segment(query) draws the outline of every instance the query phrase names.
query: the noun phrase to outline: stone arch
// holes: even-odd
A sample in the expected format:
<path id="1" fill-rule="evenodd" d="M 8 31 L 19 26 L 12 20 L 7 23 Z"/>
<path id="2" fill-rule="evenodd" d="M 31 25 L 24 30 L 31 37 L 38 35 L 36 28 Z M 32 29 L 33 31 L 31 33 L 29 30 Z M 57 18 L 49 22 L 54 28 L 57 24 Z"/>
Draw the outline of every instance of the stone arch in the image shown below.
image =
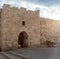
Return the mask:
<path id="1" fill-rule="evenodd" d="M 28 34 L 24 31 L 23 31 L 19 33 L 18 40 L 18 46 L 19 44 L 21 48 L 29 47 L 28 46 Z"/>

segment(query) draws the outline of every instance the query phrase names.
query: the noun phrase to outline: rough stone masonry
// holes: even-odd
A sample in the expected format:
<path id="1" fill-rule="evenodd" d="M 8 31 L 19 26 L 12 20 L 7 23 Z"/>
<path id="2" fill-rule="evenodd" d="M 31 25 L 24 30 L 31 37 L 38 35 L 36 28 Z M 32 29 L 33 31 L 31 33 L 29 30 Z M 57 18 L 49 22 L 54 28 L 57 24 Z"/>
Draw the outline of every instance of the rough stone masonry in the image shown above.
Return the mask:
<path id="1" fill-rule="evenodd" d="M 60 24 L 59 21 L 54 20 L 50 20 L 42 18 L 40 18 L 39 13 L 39 11 L 38 10 L 34 11 L 28 10 L 26 8 L 22 8 L 22 6 L 20 9 L 16 7 L 11 7 L 10 5 L 4 4 L 2 9 L 0 9 L 0 49 L 3 51 L 11 49 L 17 49 L 20 43 L 21 47 L 30 47 L 28 48 L 33 47 L 40 47 L 42 43 L 45 43 L 46 41 L 47 40 L 51 42 L 57 43 L 59 40 L 59 29 L 58 25 Z"/>

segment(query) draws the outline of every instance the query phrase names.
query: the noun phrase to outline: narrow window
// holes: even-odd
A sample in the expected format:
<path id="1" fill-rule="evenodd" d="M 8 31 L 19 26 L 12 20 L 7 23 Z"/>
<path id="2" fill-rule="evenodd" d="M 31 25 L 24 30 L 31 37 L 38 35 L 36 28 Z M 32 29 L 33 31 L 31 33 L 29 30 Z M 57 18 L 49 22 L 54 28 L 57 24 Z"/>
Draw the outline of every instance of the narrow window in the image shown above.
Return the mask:
<path id="1" fill-rule="evenodd" d="M 25 21 L 22 21 L 22 25 L 25 26 Z"/>

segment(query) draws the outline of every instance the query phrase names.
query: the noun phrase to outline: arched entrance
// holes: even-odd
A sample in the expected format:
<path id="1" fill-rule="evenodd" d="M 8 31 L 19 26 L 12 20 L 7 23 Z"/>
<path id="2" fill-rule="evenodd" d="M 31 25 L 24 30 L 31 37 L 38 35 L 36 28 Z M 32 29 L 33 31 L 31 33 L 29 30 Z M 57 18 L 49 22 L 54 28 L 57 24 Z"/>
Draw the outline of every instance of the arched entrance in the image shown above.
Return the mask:
<path id="1" fill-rule="evenodd" d="M 22 48 L 23 48 L 28 46 L 27 42 L 28 43 L 27 41 L 28 37 L 27 33 L 24 31 L 23 31 L 19 34 L 18 41 L 18 45 Z"/>

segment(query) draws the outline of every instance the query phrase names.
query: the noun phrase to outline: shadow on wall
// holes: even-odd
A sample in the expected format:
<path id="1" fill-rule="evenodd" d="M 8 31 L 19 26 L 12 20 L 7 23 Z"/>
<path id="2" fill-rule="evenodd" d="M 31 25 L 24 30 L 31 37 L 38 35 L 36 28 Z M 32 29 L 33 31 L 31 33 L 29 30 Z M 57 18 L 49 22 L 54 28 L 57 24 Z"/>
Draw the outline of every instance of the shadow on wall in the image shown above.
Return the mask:
<path id="1" fill-rule="evenodd" d="M 43 43 L 41 43 L 41 47 L 51 48 L 56 46 L 57 44 L 54 42 L 52 42 L 47 40 Z"/>
<path id="2" fill-rule="evenodd" d="M 46 41 L 46 46 L 49 47 L 54 47 L 55 43 L 50 41 Z"/>

